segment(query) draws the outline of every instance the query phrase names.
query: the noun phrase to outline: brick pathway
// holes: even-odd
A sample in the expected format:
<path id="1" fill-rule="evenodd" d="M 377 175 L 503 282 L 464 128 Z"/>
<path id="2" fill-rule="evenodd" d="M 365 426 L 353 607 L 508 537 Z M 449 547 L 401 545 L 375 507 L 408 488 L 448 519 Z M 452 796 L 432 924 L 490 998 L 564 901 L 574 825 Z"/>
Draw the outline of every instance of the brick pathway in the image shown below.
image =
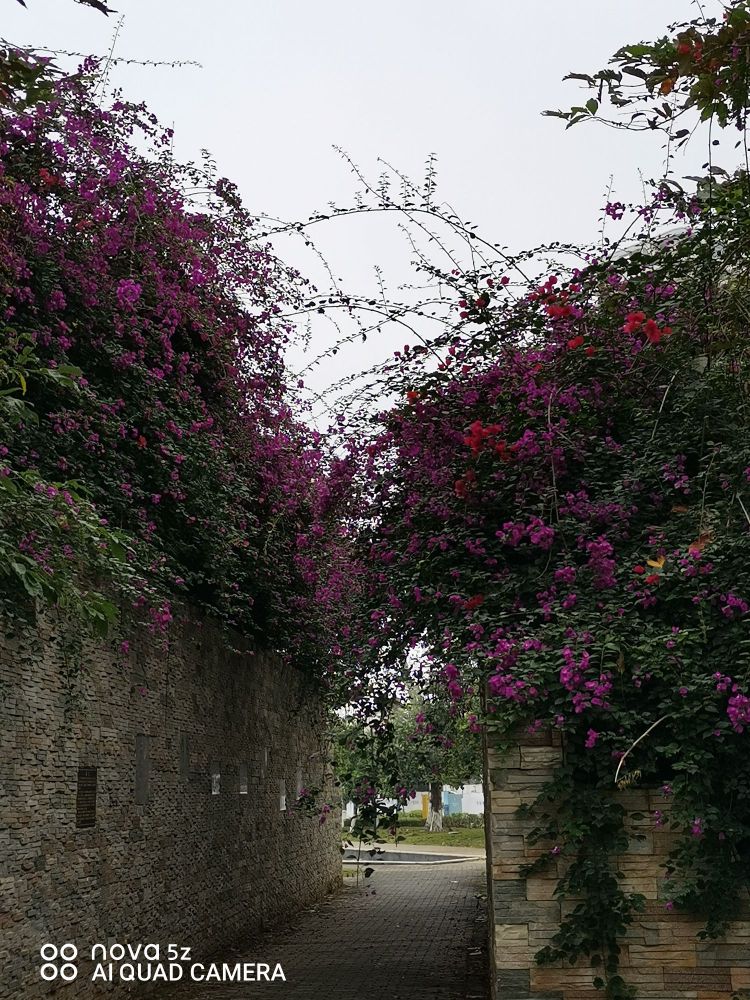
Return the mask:
<path id="1" fill-rule="evenodd" d="M 272 996 L 278 1000 L 436 1000 L 485 1000 L 487 995 L 484 908 L 485 868 L 481 860 L 461 864 L 378 868 L 364 886 L 355 887 L 353 878 L 346 878 L 344 892 L 299 915 L 290 926 L 269 932 L 232 956 L 219 956 L 216 961 L 234 961 L 281 963 L 287 980 L 266 984 L 215 983 L 202 985 L 192 982 L 156 995 L 160 1000 L 266 1000 Z"/>

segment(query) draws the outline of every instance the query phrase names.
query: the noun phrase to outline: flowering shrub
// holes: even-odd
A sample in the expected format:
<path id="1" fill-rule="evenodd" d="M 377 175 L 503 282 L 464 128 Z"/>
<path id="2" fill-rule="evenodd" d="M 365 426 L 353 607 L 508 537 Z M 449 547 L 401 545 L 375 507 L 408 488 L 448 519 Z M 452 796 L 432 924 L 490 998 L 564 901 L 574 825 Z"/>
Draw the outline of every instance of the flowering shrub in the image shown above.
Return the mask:
<path id="1" fill-rule="evenodd" d="M 390 384 L 399 401 L 380 416 L 377 432 L 362 439 L 361 467 L 378 520 L 362 537 L 374 570 L 370 579 L 370 635 L 365 658 L 395 670 L 405 656 L 444 665 L 445 699 L 459 706 L 465 691 L 483 684 L 488 696 L 486 723 L 510 737 L 519 727 L 559 729 L 564 735 L 565 763 L 530 811 L 538 820 L 537 836 L 556 845 L 533 869 L 564 858 L 558 893 L 582 898 L 538 960 L 546 963 L 589 955 L 610 998 L 635 995 L 617 973 L 618 940 L 643 900 L 621 889 L 613 859 L 629 842 L 614 780 L 620 764 L 621 784 L 664 785 L 670 806 L 651 819 L 678 835 L 662 890 L 664 906 L 702 913 L 708 935 L 719 935 L 737 912 L 748 885 L 750 764 L 745 743 L 750 701 L 750 457 L 747 326 L 750 249 L 747 173 L 741 171 L 718 184 L 716 170 L 690 194 L 671 182 L 657 185 L 650 204 L 626 211 L 641 233 L 609 249 L 581 250 L 575 267 L 558 258 L 537 281 L 518 281 L 526 260 L 486 259 L 471 269 L 431 273 L 453 289 L 455 321 L 438 345 L 442 356 L 414 345 L 396 355 Z M 626 207 L 617 202 L 607 215 L 623 221 Z"/>
<path id="2" fill-rule="evenodd" d="M 734 290 L 706 316 L 693 308 L 702 293 L 708 220 L 666 252 L 597 264 L 559 284 L 573 304 L 570 316 L 549 316 L 560 293 L 531 294 L 487 324 L 496 337 L 494 350 L 473 351 L 470 340 L 453 346 L 448 371 L 404 373 L 404 386 L 419 384 L 419 397 L 390 411 L 366 463 L 381 517 L 368 554 L 383 571 L 373 594 L 380 616 L 374 649 L 377 655 L 395 663 L 404 648 L 423 646 L 453 665 L 446 697 L 460 700 L 464 687 L 486 680 L 491 718 L 505 733 L 521 725 L 556 727 L 566 733 L 567 761 L 554 792 L 559 807 L 547 816 L 546 831 L 572 857 L 598 850 L 596 867 L 588 856 L 586 884 L 600 880 L 622 838 L 622 808 L 602 793 L 612 788 L 616 763 L 652 722 L 666 720 L 632 753 L 645 783 L 669 781 L 674 791 L 674 822 L 689 830 L 677 855 L 671 899 L 706 911 L 711 933 L 721 930 L 739 902 L 750 823 L 744 799 L 750 789 L 750 769 L 744 743 L 750 691 L 748 600 L 750 596 L 750 452 L 748 448 L 748 357 L 739 315 L 721 314 L 745 301 Z M 654 339 L 645 323 L 632 319 L 635 306 L 670 335 Z M 637 900 L 615 901 L 602 895 L 603 911 L 625 913 Z M 574 865 L 566 878 L 568 891 L 583 887 Z M 580 351 L 577 336 L 594 350 Z"/>
<path id="3" fill-rule="evenodd" d="M 451 323 L 427 344 L 406 345 L 377 376 L 398 401 L 369 426 L 366 414 L 340 452 L 303 424 L 282 362 L 290 312 L 304 311 L 307 289 L 258 239 L 234 187 L 205 166 L 174 164 L 170 137 L 143 108 L 120 100 L 102 109 L 91 99 L 93 64 L 73 79 L 27 73 L 24 59 L 13 64 L 24 101 L 8 101 L 0 116 L 0 379 L 0 579 L 6 604 L 25 594 L 90 606 L 98 623 L 114 618 L 114 606 L 87 579 L 113 586 L 156 631 L 168 628 L 179 593 L 323 671 L 340 698 L 358 707 L 358 728 L 382 755 L 392 735 L 387 715 L 408 683 L 442 684 L 440 707 L 454 724 L 480 688 L 488 695 L 485 723 L 505 733 L 551 726 L 564 734 L 565 763 L 533 808 L 540 838 L 555 846 L 534 868 L 561 857 L 565 864 L 558 892 L 582 898 L 539 961 L 592 957 L 610 998 L 633 995 L 617 973 L 618 940 L 641 900 L 622 891 L 612 860 L 628 838 L 614 780 L 662 785 L 667 805 L 650 819 L 679 833 L 663 889 L 664 907 L 699 911 L 711 936 L 722 932 L 748 886 L 750 767 L 744 744 L 750 719 L 750 456 L 747 329 L 750 247 L 748 173 L 712 171 L 689 193 L 670 179 L 656 186 L 648 205 L 607 204 L 605 217 L 639 235 L 565 257 L 507 258 L 471 230 L 472 266 L 445 270 L 420 261 L 439 289 L 430 309 L 450 290 Z M 616 56 L 645 89 L 632 97 L 653 110 L 655 127 L 694 107 L 720 124 L 745 124 L 747 3 L 730 3 L 725 22 L 682 25 L 674 38 Z M 350 782 L 368 832 L 376 837 L 382 790 L 370 767 L 356 763 Z M 411 795 L 391 755 L 380 763 L 401 806 Z M 433 176 L 406 210 L 450 220 L 433 207 Z M 619 69 L 589 79 L 622 106 Z M 569 123 L 599 114 L 594 100 L 567 116 Z M 329 308 L 376 308 L 349 295 Z M 431 750 L 447 735 L 419 724 Z M 396 208 L 385 189 L 376 190 L 378 212 Z M 363 557 L 352 559 L 349 535 L 357 528 Z M 406 306 L 383 310 L 405 327 Z M 356 506 L 358 487 L 368 495 L 369 508 Z"/>
<path id="4" fill-rule="evenodd" d="M 321 438 L 302 424 L 282 360 L 291 327 L 279 318 L 281 309 L 298 301 L 304 284 L 253 237 L 252 224 L 233 185 L 204 166 L 175 164 L 170 136 L 143 107 L 120 100 L 101 108 L 93 97 L 97 68 L 91 61 L 74 77 L 50 76 L 32 105 L 21 88 L 0 114 L 0 312 L 3 363 L 10 375 L 0 415 L 3 469 L 0 520 L 14 532 L 2 552 L 2 576 L 14 601 L 20 584 L 33 596 L 57 594 L 80 578 L 81 562 L 94 569 L 83 546 L 84 523 L 90 526 L 89 547 L 113 555 L 113 531 L 120 539 L 117 559 L 109 559 L 106 577 L 116 588 L 130 581 L 139 592 L 130 608 L 160 631 L 171 621 L 170 596 L 183 595 L 232 625 L 322 666 L 329 663 L 345 595 L 352 592 L 340 515 L 348 474 L 346 463 L 330 459 Z"/>

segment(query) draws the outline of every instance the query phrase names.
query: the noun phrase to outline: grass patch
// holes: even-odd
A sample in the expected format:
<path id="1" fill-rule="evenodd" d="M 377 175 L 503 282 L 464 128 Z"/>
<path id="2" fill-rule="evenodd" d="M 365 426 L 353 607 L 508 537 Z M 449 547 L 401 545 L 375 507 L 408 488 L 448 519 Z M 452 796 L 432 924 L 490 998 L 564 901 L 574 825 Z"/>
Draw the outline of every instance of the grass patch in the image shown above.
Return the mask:
<path id="1" fill-rule="evenodd" d="M 440 832 L 432 833 L 424 829 L 422 820 L 419 827 L 409 826 L 400 824 L 398 833 L 399 843 L 439 846 L 485 847 L 484 829 L 472 828 L 444 829 Z M 389 836 L 386 842 L 393 843 L 395 839 Z"/>
<path id="2" fill-rule="evenodd" d="M 469 828 L 465 827 L 448 828 L 446 824 L 441 832 L 432 833 L 424 830 L 424 821 L 420 813 L 402 814 L 398 828 L 398 843 L 438 847 L 443 846 L 473 847 L 484 848 L 485 843 L 483 826 Z M 392 845 L 396 842 L 394 838 L 384 830 L 382 834 L 383 845 L 387 844 Z M 345 831 L 342 839 L 346 839 Z"/>

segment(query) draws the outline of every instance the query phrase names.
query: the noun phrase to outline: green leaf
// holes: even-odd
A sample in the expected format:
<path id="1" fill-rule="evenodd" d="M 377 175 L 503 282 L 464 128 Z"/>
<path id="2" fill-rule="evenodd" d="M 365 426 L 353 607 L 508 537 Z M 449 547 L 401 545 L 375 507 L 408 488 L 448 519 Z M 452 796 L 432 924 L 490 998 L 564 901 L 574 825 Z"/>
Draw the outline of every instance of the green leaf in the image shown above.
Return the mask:
<path id="1" fill-rule="evenodd" d="M 119 617 L 119 611 L 117 606 L 108 601 L 104 603 L 104 612 L 105 616 L 109 622 L 113 623 L 117 621 Z"/>
<path id="2" fill-rule="evenodd" d="M 79 378 L 83 373 L 81 368 L 70 364 L 60 364 L 55 371 L 69 378 Z"/>
<path id="3" fill-rule="evenodd" d="M 623 73 L 636 77 L 644 81 L 648 79 L 648 74 L 643 70 L 637 67 L 633 67 L 625 66 L 623 69 Z"/>
<path id="4" fill-rule="evenodd" d="M 72 376 L 64 372 L 60 369 L 48 369 L 45 373 L 46 377 L 55 382 L 68 388 L 73 388 L 77 389 L 78 387 Z"/>
<path id="5" fill-rule="evenodd" d="M 28 594 L 33 597 L 39 598 L 43 597 L 43 589 L 39 580 L 34 577 L 27 574 L 22 575 L 22 581 L 25 589 Z"/>
<path id="6" fill-rule="evenodd" d="M 98 615 L 94 615 L 92 618 L 92 624 L 95 634 L 101 637 L 106 637 L 109 629 L 107 619 Z"/>
<path id="7" fill-rule="evenodd" d="M 637 44 L 625 46 L 618 54 L 623 53 L 632 57 L 639 58 L 652 52 L 653 51 L 653 47 L 649 45 L 641 43 L 642 44 Z"/>
<path id="8" fill-rule="evenodd" d="M 111 539 L 109 543 L 109 550 L 113 557 L 119 561 L 125 561 L 127 554 L 127 548 L 115 539 Z"/>

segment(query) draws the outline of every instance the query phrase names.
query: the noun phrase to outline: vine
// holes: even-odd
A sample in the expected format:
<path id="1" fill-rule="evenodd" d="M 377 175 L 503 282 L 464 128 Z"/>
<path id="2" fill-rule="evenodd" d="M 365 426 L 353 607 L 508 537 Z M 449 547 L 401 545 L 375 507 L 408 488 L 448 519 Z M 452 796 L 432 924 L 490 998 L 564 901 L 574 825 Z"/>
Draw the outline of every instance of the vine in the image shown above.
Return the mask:
<path id="1" fill-rule="evenodd" d="M 115 96 L 109 105 L 101 96 L 106 68 L 89 59 L 73 75 L 28 52 L 9 50 L 12 75 L 0 109 L 0 338 L 0 588 L 8 607 L 24 598 L 65 605 L 103 634 L 124 611 L 124 629 L 139 623 L 164 634 L 173 619 L 172 602 L 186 600 L 325 677 L 358 588 L 343 520 L 352 472 L 304 421 L 305 410 L 282 355 L 294 331 L 281 312 L 301 301 L 307 284 L 269 251 L 231 182 L 216 175 L 213 163 L 181 164 L 174 162 L 171 136 L 144 107 Z"/>
<path id="2" fill-rule="evenodd" d="M 352 648 L 361 665 L 353 696 L 389 711 L 373 690 L 396 677 L 443 681 L 445 702 L 461 712 L 468 694 L 487 684 L 490 696 L 485 724 L 507 734 L 521 727 L 555 729 L 566 747 L 564 762 L 533 808 L 539 841 L 552 840 L 552 857 L 565 859 L 557 896 L 579 898 L 539 962 L 591 960 L 598 986 L 612 999 L 636 995 L 619 969 L 620 940 L 644 901 L 623 889 L 616 859 L 633 836 L 617 787 L 663 788 L 664 806 L 639 821 L 671 831 L 675 842 L 660 891 L 663 907 L 702 915 L 707 936 L 719 936 L 748 903 L 747 727 L 750 722 L 750 576 L 750 455 L 747 333 L 750 245 L 747 172 L 717 168 L 712 156 L 692 190 L 670 176 L 653 182 L 650 202 L 633 206 L 607 201 L 604 215 L 622 234 L 590 248 L 553 247 L 512 258 L 443 208 L 420 202 L 409 185 L 401 202 L 383 186 L 366 185 L 366 198 L 337 216 L 396 210 L 444 256 L 444 266 L 417 252 L 417 268 L 431 283 L 425 304 L 379 303 L 383 323 L 414 324 L 410 341 L 377 369 L 361 376 L 348 404 L 355 411 L 350 444 L 373 515 L 359 535 L 368 565 L 368 604 Z M 610 94 L 616 107 L 671 98 L 680 112 L 744 130 L 748 94 L 744 67 L 747 3 L 735 2 L 722 21 L 705 19 L 674 28 L 676 40 L 626 48 L 616 56 L 645 87 L 624 97 L 614 76 Z M 679 47 L 679 77 L 666 95 L 662 79 Z M 684 139 L 665 112 L 645 124 L 666 127 L 671 142 Z M 358 797 L 372 811 L 379 789 L 370 781 Z M 444 328 L 424 342 L 434 312 Z M 600 99 L 584 116 L 600 117 Z M 343 303 L 331 291 L 326 310 Z M 382 406 L 384 387 L 395 402 Z M 585 117 L 574 108 L 569 124 Z"/>

